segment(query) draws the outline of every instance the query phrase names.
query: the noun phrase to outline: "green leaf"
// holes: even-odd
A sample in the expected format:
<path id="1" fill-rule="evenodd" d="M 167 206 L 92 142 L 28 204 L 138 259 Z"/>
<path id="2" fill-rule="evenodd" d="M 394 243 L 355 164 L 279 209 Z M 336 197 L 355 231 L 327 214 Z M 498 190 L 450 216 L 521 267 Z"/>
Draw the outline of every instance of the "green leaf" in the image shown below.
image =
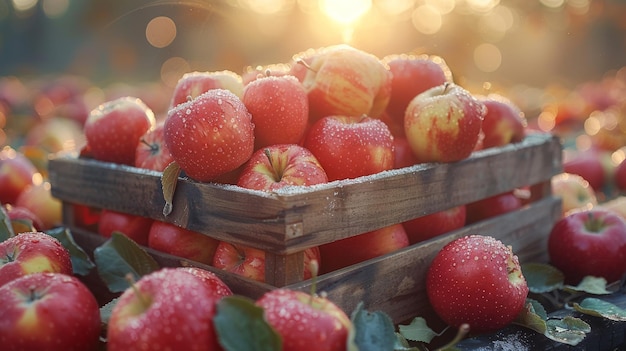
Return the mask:
<path id="1" fill-rule="evenodd" d="M 525 306 L 515 319 L 514 323 L 525 327 L 535 331 L 541 334 L 545 334 L 547 327 L 546 323 L 547 315 L 545 310 L 540 303 L 536 301 L 531 299 L 527 299 Z"/>
<path id="2" fill-rule="evenodd" d="M 553 266 L 541 263 L 528 263 L 523 265 L 522 266 L 522 272 L 527 282 L 530 292 L 538 294 L 560 289 L 563 287 L 564 281 L 564 276 L 562 272 Z"/>
<path id="3" fill-rule="evenodd" d="M 441 335 L 441 333 L 437 333 L 428 327 L 425 319 L 421 317 L 415 317 L 409 325 L 399 325 L 398 329 L 400 334 L 405 338 L 412 341 L 424 342 L 425 343 L 430 343 L 433 338 Z"/>
<path id="4" fill-rule="evenodd" d="M 585 338 L 587 333 L 591 331 L 591 327 L 587 323 L 580 319 L 575 317 L 568 316 L 561 319 L 549 319 L 546 323 L 547 328 L 544 334 L 547 337 L 552 340 L 574 346 L 581 342 Z"/>
<path id="5" fill-rule="evenodd" d="M 420 351 L 425 349 L 421 347 L 411 347 L 407 339 L 399 333 L 395 333 L 396 335 L 396 341 L 393 350 L 396 351 Z"/>
<path id="6" fill-rule="evenodd" d="M 566 291 L 584 292 L 595 295 L 605 295 L 613 293 L 606 290 L 607 282 L 605 278 L 600 277 L 586 276 L 581 281 L 577 286 L 573 286 L 567 285 L 564 287 Z"/>
<path id="7" fill-rule="evenodd" d="M 69 229 L 64 227 L 58 227 L 47 231 L 46 232 L 47 234 L 59 240 L 64 247 L 69 251 L 71 259 L 73 270 L 74 273 L 80 275 L 87 275 L 95 266 L 94 262 L 90 258 L 86 252 L 76 243 Z"/>
<path id="8" fill-rule="evenodd" d="M 369 351 L 392 350 L 396 342 L 395 327 L 390 317 L 382 311 L 370 312 L 363 309 L 363 304 L 361 301 L 353 312 L 351 318 L 353 325 L 354 341 L 359 351 Z"/>
<path id="9" fill-rule="evenodd" d="M 163 209 L 163 215 L 166 216 L 172 212 L 173 208 L 173 199 L 175 192 L 176 187 L 181 170 L 177 162 L 173 161 L 164 169 L 162 175 L 161 180 L 162 190 L 165 202 L 165 205 Z"/>
<path id="10" fill-rule="evenodd" d="M 36 230 L 32 221 L 33 220 L 25 219 L 14 219 L 10 221 L 13 228 L 13 232 L 16 233 L 34 232 Z"/>
<path id="11" fill-rule="evenodd" d="M 11 237 L 15 236 L 15 234 L 12 227 L 11 221 L 8 216 L 3 206 L 0 203 L 0 242 L 2 242 L 6 240 Z"/>
<path id="12" fill-rule="evenodd" d="M 233 295 L 222 298 L 217 305 L 217 311 L 213 321 L 219 341 L 225 351 L 238 351 L 242 350 L 257 351 L 276 351 L 282 349 L 282 340 L 280 336 L 267 322 L 264 317 L 264 310 L 255 304 L 253 300 L 240 296 Z"/>
<path id="13" fill-rule="evenodd" d="M 120 297 L 117 297 L 112 300 L 101 307 L 100 308 L 100 313 L 101 323 L 105 329 L 107 326 L 111 316 L 113 310 L 117 304 L 117 301 L 118 303 Z"/>
<path id="14" fill-rule="evenodd" d="M 158 263 L 142 248 L 131 239 L 119 232 L 113 232 L 111 238 L 98 247 L 94 251 L 94 257 L 99 275 L 111 292 L 122 292 L 127 289 L 130 285 L 126 277 L 130 273 L 136 281 L 143 276 L 159 269 Z"/>
<path id="15" fill-rule="evenodd" d="M 589 315 L 599 317 L 603 317 L 615 321 L 626 321 L 626 311 L 618 306 L 609 302 L 600 299 L 594 298 L 585 298 L 579 303 L 581 304 L 575 303 L 573 305 L 574 309 L 582 313 Z"/>

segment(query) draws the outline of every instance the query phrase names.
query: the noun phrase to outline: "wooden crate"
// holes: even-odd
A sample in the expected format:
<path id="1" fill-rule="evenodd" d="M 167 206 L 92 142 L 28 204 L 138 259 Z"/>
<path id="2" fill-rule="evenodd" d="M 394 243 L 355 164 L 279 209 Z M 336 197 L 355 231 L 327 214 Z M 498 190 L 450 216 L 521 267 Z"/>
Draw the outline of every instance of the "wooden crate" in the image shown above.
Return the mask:
<path id="1" fill-rule="evenodd" d="M 368 308 L 384 310 L 397 322 L 414 315 L 427 304 L 423 281 L 429 262 L 440 248 L 454 238 L 472 233 L 491 235 L 512 246 L 522 261 L 545 260 L 545 243 L 548 232 L 560 215 L 560 201 L 550 195 L 550 178 L 561 171 L 561 145 L 556 137 L 546 134 L 531 134 L 523 142 L 476 152 L 467 160 L 446 164 L 423 164 L 350 180 L 336 181 L 318 186 L 293 188 L 271 193 L 249 190 L 234 186 L 195 182 L 185 178 L 179 178 L 171 215 L 165 217 L 162 212 L 165 202 L 161 189 L 161 173 L 92 160 L 63 157 L 50 160 L 49 171 L 53 195 L 64 202 L 64 223 L 81 236 L 80 243 L 92 249 L 103 239 L 75 228 L 71 204 L 77 203 L 120 211 L 169 222 L 226 241 L 252 246 L 266 251 L 266 283 L 259 283 L 214 270 L 230 284 L 234 291 L 254 298 L 276 286 L 308 291 L 312 281 L 302 279 L 304 249 L 394 224 L 524 186 L 531 186 L 534 197 L 529 205 L 517 211 L 475 224 L 391 254 L 320 276 L 316 285 L 349 312 L 362 300 Z M 183 260 L 152 252 L 166 265 L 180 265 Z"/>

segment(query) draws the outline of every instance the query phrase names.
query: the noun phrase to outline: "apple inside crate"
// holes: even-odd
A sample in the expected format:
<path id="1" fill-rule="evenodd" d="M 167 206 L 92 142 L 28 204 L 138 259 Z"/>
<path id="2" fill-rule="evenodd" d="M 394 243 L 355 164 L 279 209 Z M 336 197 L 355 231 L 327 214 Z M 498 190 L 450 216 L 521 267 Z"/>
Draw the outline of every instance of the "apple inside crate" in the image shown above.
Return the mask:
<path id="1" fill-rule="evenodd" d="M 53 195 L 64 202 L 64 222 L 77 236 L 76 240 L 88 250 L 92 250 L 105 240 L 96 234 L 76 228 L 72 204 L 80 204 L 134 214 L 172 223 L 229 242 L 255 247 L 266 251 L 266 283 L 260 283 L 202 265 L 220 275 L 235 293 L 255 298 L 267 290 L 279 287 L 308 291 L 313 281 L 303 279 L 303 250 L 405 221 L 523 187 L 530 187 L 532 196 L 528 204 L 516 211 L 478 222 L 389 254 L 319 276 L 316 287 L 349 313 L 362 301 L 368 310 L 385 310 L 397 323 L 419 314 L 428 307 L 424 281 L 429 262 L 444 245 L 455 238 L 470 234 L 490 235 L 511 246 L 522 262 L 547 260 L 546 245 L 548 232 L 561 214 L 561 201 L 551 195 L 550 178 L 561 171 L 561 145 L 557 137 L 547 134 L 530 134 L 521 142 L 474 152 L 469 158 L 457 162 L 441 164 L 421 164 L 368 176 L 307 187 L 293 187 L 270 193 L 245 189 L 236 186 L 197 182 L 179 177 L 173 201 L 173 210 L 168 216 L 163 215 L 164 201 L 160 172 L 86 159 L 59 157 L 49 161 L 49 171 Z M 163 265 L 199 264 L 153 251 L 151 253 Z"/>

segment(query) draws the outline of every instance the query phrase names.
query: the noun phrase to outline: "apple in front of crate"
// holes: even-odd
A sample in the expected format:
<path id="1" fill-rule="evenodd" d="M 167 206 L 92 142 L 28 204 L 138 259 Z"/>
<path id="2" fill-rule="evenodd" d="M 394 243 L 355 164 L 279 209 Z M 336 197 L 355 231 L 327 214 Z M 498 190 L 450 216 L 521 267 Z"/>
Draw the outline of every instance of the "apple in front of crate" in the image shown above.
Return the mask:
<path id="1" fill-rule="evenodd" d="M 10 146 L 6 146 L 0 150 L 0 203 L 5 204 L 13 204 L 24 189 L 33 184 L 33 178 L 38 172 L 33 163 L 21 153 Z"/>
<path id="2" fill-rule="evenodd" d="M 24 231 L 40 231 L 43 227 L 43 223 L 40 218 L 27 208 L 23 207 L 16 206 L 9 204 L 1 205 L 9 219 L 12 223 L 13 230 L 15 234 L 20 233 Z M 32 230 L 19 230 L 20 228 L 23 229 L 28 228 Z"/>
<path id="3" fill-rule="evenodd" d="M 380 120 L 366 116 L 327 116 L 319 120 L 311 126 L 303 146 L 311 151 L 320 163 L 328 176 L 329 181 L 353 178 L 378 173 L 382 171 L 393 169 L 395 160 L 393 145 L 394 138 L 385 123 Z"/>
<path id="4" fill-rule="evenodd" d="M 83 129 L 90 149 L 90 155 L 97 160 L 133 166 L 135 162 L 136 149 L 142 136 L 149 130 L 153 128 L 156 122 L 153 111 L 141 100 L 132 96 L 127 96 L 105 102 L 94 109 L 90 112 Z"/>
<path id="5" fill-rule="evenodd" d="M 254 128 L 251 115 L 239 97 L 227 90 L 221 89 L 212 89 L 189 101 L 180 104 L 169 110 L 164 126 L 164 134 L 165 142 L 173 158 L 188 177 L 200 182 L 211 181 L 240 167 L 251 157 L 254 149 Z"/>
<path id="6" fill-rule="evenodd" d="M 194 99 L 207 91 L 214 89 L 224 89 L 230 91 L 241 99 L 244 87 L 241 76 L 234 72 L 227 70 L 222 71 L 197 71 L 185 73 L 178 81 L 172 94 L 172 99 L 169 108 L 174 107 L 181 103 Z"/>
<path id="7" fill-rule="evenodd" d="M 409 245 L 409 239 L 405 230 L 402 224 L 395 224 L 375 230 L 321 245 L 319 247 L 321 258 L 321 272 L 326 273 L 396 251 Z"/>
<path id="8" fill-rule="evenodd" d="M 186 267 L 182 267 L 176 268 L 188 272 L 196 276 L 202 280 L 208 288 L 209 288 L 210 292 L 214 294 L 217 299 L 228 296 L 233 295 L 232 291 L 228 285 L 214 273 L 210 271 L 197 267 L 190 266 Z"/>
<path id="9" fill-rule="evenodd" d="M 277 144 L 296 144 L 301 140 L 308 125 L 309 113 L 309 106 L 307 94 L 303 86 L 294 76 L 289 75 L 261 77 L 251 82 L 245 87 L 242 100 L 252 116 L 252 121 L 254 125 L 255 149 Z"/>
<path id="10" fill-rule="evenodd" d="M 394 169 L 397 169 L 411 166 L 420 163 L 419 161 L 412 151 L 411 147 L 406 137 L 400 136 L 394 136 L 393 144 L 394 154 Z"/>
<path id="11" fill-rule="evenodd" d="M 70 275 L 59 273 L 34 273 L 14 280 L 0 287 L 0 316 L 0 343 L 4 351 L 41 350 L 51 351 L 92 350 L 97 349 L 101 328 L 100 310 L 97 300 L 90 290 L 77 278 Z"/>
<path id="12" fill-rule="evenodd" d="M 557 221 L 550 232 L 548 240 L 548 252 L 550 259 L 550 263 L 563 272 L 567 284 L 577 284 L 586 276 L 603 277 L 610 283 L 621 279 L 626 272 L 626 220 L 616 213 L 603 209 L 590 209 L 571 213 Z"/>
<path id="13" fill-rule="evenodd" d="M 552 177 L 551 182 L 552 192 L 554 196 L 562 198 L 562 213 L 565 215 L 571 211 L 591 209 L 598 204 L 597 198 L 595 192 L 588 182 L 579 175 L 563 172 Z"/>
<path id="14" fill-rule="evenodd" d="M 25 275 L 41 272 L 62 273 L 71 275 L 73 272 L 69 251 L 56 239 L 49 235 L 41 232 L 25 232 L 9 238 L 0 243 L 0 287 L 10 281 Z"/>
<path id="15" fill-rule="evenodd" d="M 467 213 L 465 205 L 459 205 L 445 210 L 439 211 L 404 222 L 402 224 L 408 236 L 410 244 L 414 244 L 463 227 L 466 222 L 466 217 Z"/>
<path id="16" fill-rule="evenodd" d="M 590 186 L 596 191 L 601 191 L 605 183 L 607 177 L 605 167 L 601 158 L 599 152 L 590 150 L 586 151 L 571 150 L 567 149 L 563 151 L 563 172 L 572 174 L 576 174 L 587 180 Z"/>
<path id="17" fill-rule="evenodd" d="M 240 176 L 237 185 L 245 188 L 259 190 L 274 191 L 287 186 L 304 186 L 324 183 L 328 181 L 325 171 L 312 153 L 307 149 L 301 146 L 294 144 L 279 144 L 262 148 L 256 151 L 247 163 Z"/>
<path id="18" fill-rule="evenodd" d="M 164 349 L 197 351 L 198 350 L 220 350 L 212 321 L 216 310 L 216 304 L 220 297 L 205 284 L 201 278 L 178 268 L 164 268 L 143 276 L 123 292 L 111 313 L 107 330 L 107 351 L 136 350 L 152 350 L 157 345 Z"/>
<path id="19" fill-rule="evenodd" d="M 135 167 L 153 170 L 161 172 L 173 161 L 171 154 L 164 140 L 164 129 L 163 124 L 159 124 L 155 128 L 148 131 L 142 136 L 136 150 L 135 161 Z"/>
<path id="20" fill-rule="evenodd" d="M 477 144 L 481 130 L 482 121 L 486 111 L 484 104 L 462 87 L 453 83 L 445 83 L 445 84 L 434 87 L 414 97 L 407 107 L 404 120 L 405 135 L 416 157 L 423 162 L 454 162 L 469 157 Z"/>
<path id="21" fill-rule="evenodd" d="M 154 220 L 149 230 L 147 246 L 151 248 L 162 252 L 209 265 L 212 264 L 214 255 L 219 241 L 202 233 L 186 229 L 173 224 L 161 221 Z"/>
<path id="22" fill-rule="evenodd" d="M 264 310 L 265 319 L 272 326 L 281 337 L 284 351 L 315 351 L 319 350 L 334 351 L 345 351 L 349 335 L 352 330 L 353 326 L 349 318 L 344 311 L 328 299 L 316 295 L 312 296 L 304 292 L 285 289 L 277 289 L 267 292 L 255 302 Z"/>
<path id="23" fill-rule="evenodd" d="M 382 115 L 390 99 L 392 74 L 378 57 L 347 45 L 335 45 L 303 53 L 294 56 L 294 67 L 301 72 L 294 73 L 301 81 L 308 94 L 310 117 L 312 123 L 323 117 L 333 115 L 359 116 L 364 114 L 375 118 Z M 302 71 L 302 65 L 306 65 L 306 70 Z"/>
<path id="24" fill-rule="evenodd" d="M 22 207 L 28 209 L 40 219 L 42 227 L 41 230 L 47 230 L 62 225 L 62 202 L 51 194 L 51 184 L 47 181 L 43 181 L 32 185 L 23 190 L 22 192 L 15 201 L 15 206 Z"/>
<path id="25" fill-rule="evenodd" d="M 247 246 L 224 242 L 220 242 L 216 250 L 212 266 L 254 280 L 261 282 L 265 282 L 265 251 Z M 304 269 L 303 278 L 308 279 L 312 277 L 311 265 L 311 261 L 315 260 L 320 264 L 320 252 L 317 246 L 304 250 L 304 261 L 303 259 Z"/>
<path id="26" fill-rule="evenodd" d="M 523 140 L 526 134 L 526 128 L 527 124 L 525 114 L 509 99 L 499 94 L 493 93 L 485 96 L 480 96 L 479 99 L 486 107 L 486 112 L 483 119 L 482 126 L 483 137 L 481 141 L 481 149 L 502 146 L 511 143 L 519 142 Z"/>
<path id="27" fill-rule="evenodd" d="M 97 232 L 103 237 L 110 238 L 113 232 L 120 232 L 140 245 L 147 246 L 148 242 L 149 234 L 153 221 L 151 218 L 130 214 L 108 209 L 101 209 Z"/>
<path id="28" fill-rule="evenodd" d="M 512 251 L 511 247 L 492 237 L 479 235 L 470 235 L 453 240 L 447 244 L 438 252 L 428 268 L 426 279 L 426 290 L 428 298 L 434 310 L 444 322 L 457 328 L 467 323 L 471 332 L 477 334 L 495 331 L 511 323 L 524 307 L 529 288 L 521 270 L 518 258 Z"/>
<path id="29" fill-rule="evenodd" d="M 517 210 L 523 206 L 523 199 L 519 198 L 514 191 L 510 191 L 498 194 L 470 203 L 466 204 L 467 214 L 466 223 L 469 224 Z"/>
<path id="30" fill-rule="evenodd" d="M 382 60 L 387 65 L 392 74 L 391 89 L 391 95 L 386 110 L 392 120 L 399 124 L 403 125 L 404 117 L 406 109 L 409 103 L 414 97 L 431 88 L 448 82 L 452 82 L 452 75 L 450 70 L 445 62 L 441 57 L 425 55 L 401 54 L 386 55 Z"/>

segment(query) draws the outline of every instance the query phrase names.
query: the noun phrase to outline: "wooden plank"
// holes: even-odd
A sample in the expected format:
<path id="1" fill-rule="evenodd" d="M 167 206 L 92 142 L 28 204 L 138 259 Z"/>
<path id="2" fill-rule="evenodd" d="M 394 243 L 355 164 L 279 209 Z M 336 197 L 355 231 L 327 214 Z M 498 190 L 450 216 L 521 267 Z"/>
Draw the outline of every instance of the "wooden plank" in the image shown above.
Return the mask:
<path id="1" fill-rule="evenodd" d="M 168 218 L 162 215 L 163 200 L 160 182 L 161 173 L 91 160 L 61 158 L 50 160 L 49 169 L 53 195 L 65 201 L 112 209 L 166 221 L 201 232 L 221 240 L 252 246 L 279 255 L 291 254 L 307 248 L 369 231 L 458 205 L 474 201 L 518 187 L 544 182 L 561 170 L 561 147 L 557 138 L 546 134 L 531 134 L 523 142 L 476 152 L 468 159 L 450 164 L 423 164 L 351 180 L 337 181 L 317 186 L 267 193 L 243 189 L 238 187 L 196 182 L 180 177 L 174 201 L 174 211 Z"/>

